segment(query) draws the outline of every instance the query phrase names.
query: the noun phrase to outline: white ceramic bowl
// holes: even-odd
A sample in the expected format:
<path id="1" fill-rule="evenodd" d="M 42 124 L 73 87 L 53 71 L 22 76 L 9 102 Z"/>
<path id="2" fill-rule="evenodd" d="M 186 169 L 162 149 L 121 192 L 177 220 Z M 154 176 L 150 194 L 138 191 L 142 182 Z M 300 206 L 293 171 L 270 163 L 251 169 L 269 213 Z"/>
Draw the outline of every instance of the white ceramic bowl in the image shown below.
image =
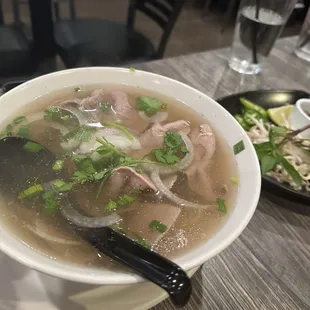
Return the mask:
<path id="1" fill-rule="evenodd" d="M 290 126 L 291 124 L 292 129 L 296 130 L 301 128 L 310 124 L 310 99 L 299 99 L 293 108 L 289 118 Z M 310 129 L 307 130 L 299 134 L 302 138 L 306 139 L 310 139 Z"/>
<path id="2" fill-rule="evenodd" d="M 237 238 L 249 222 L 256 208 L 260 193 L 261 181 L 259 164 L 252 144 L 244 131 L 231 115 L 223 108 L 209 97 L 191 87 L 179 82 L 163 76 L 141 71 L 132 72 L 127 69 L 119 68 L 85 68 L 61 71 L 40 77 L 23 84 L 0 97 L 1 112 L 0 117 L 0 125 L 19 110 L 22 106 L 26 105 L 35 99 L 48 93 L 63 89 L 65 87 L 73 88 L 77 86 L 99 84 L 123 84 L 152 90 L 180 100 L 207 118 L 210 123 L 225 137 L 231 147 L 243 139 L 246 149 L 236 156 L 240 176 L 239 191 L 236 206 L 224 226 L 210 239 L 202 245 L 174 261 L 187 271 L 200 265 L 223 250 Z M 133 274 L 118 273 L 102 269 L 86 268 L 56 261 L 37 253 L 10 234 L 4 227 L 0 225 L 0 249 L 19 262 L 29 267 L 50 275 L 74 281 L 97 284 L 116 285 L 136 283 L 143 280 L 138 276 Z"/>

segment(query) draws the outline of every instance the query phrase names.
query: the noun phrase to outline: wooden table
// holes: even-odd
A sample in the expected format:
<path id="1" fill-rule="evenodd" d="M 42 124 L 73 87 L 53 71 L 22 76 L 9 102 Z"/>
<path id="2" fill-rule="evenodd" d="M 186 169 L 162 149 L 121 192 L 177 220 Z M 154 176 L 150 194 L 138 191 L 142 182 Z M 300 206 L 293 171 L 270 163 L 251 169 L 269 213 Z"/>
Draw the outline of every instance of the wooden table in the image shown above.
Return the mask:
<path id="1" fill-rule="evenodd" d="M 276 203 L 272 201 L 263 193 L 254 216 L 242 235 L 228 248 L 219 255 L 205 263 L 198 271 L 193 278 L 193 295 L 185 310 L 212 309 L 229 309 L 238 310 L 242 309 L 277 310 L 285 309 L 289 310 L 310 309 L 310 216 L 297 213 L 283 207 L 287 202 L 276 199 Z M 262 76 L 243 76 L 231 71 L 226 67 L 228 50 L 217 50 L 147 63 L 135 66 L 137 68 L 158 73 L 185 82 L 212 97 L 216 98 L 241 91 L 262 88 L 284 88 L 310 90 L 310 64 L 298 59 L 293 53 L 295 38 L 280 39 L 266 63 Z M 154 308 L 154 310 L 170 310 L 175 308 L 169 301 L 165 301 Z"/>

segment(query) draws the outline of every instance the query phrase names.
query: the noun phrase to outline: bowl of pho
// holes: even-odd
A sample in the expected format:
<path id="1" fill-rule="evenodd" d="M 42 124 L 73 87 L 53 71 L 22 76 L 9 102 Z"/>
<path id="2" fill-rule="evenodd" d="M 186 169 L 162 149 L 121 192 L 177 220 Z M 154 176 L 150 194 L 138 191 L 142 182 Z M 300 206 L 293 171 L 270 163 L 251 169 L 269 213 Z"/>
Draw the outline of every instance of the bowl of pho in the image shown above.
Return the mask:
<path id="1" fill-rule="evenodd" d="M 51 170 L 62 176 L 50 181 L 48 188 L 37 178 L 24 175 L 22 171 L 8 177 L 12 191 L 10 195 L 0 192 L 0 226 L 1 238 L 0 249 L 14 259 L 31 268 L 59 278 L 92 284 L 119 285 L 138 283 L 144 279 L 107 258 L 86 242 L 72 225 L 81 229 L 95 229 L 108 226 L 138 243 L 175 262 L 186 271 L 197 267 L 226 248 L 239 236 L 250 220 L 254 212 L 259 198 L 261 182 L 259 164 L 252 143 L 238 122 L 223 108 L 210 98 L 192 87 L 163 76 L 131 69 L 99 67 L 59 71 L 29 81 L 4 94 L 0 99 L 2 110 L 0 117 L 1 139 L 11 136 L 24 137 L 34 141 L 25 145 L 24 149 L 40 160 L 41 145 L 56 156 Z M 71 204 L 61 203 L 64 196 Z"/>

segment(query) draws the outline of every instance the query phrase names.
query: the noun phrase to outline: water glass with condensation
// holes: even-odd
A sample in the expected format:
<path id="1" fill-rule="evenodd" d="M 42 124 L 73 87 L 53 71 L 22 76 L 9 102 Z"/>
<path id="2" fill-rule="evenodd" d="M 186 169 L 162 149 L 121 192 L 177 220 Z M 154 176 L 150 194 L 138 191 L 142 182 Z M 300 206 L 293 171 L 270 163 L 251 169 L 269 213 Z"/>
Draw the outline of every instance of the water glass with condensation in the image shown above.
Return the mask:
<path id="1" fill-rule="evenodd" d="M 310 61 L 310 7 L 309 9 L 305 19 L 295 48 L 295 53 L 298 57 L 303 59 L 307 61 Z"/>
<path id="2" fill-rule="evenodd" d="M 229 61 L 229 66 L 233 69 L 241 73 L 248 74 L 255 74 L 260 72 L 262 68 L 261 66 L 264 60 L 269 54 L 277 39 L 281 33 L 289 17 L 293 10 L 297 0 L 242 0 L 239 9 Z"/>

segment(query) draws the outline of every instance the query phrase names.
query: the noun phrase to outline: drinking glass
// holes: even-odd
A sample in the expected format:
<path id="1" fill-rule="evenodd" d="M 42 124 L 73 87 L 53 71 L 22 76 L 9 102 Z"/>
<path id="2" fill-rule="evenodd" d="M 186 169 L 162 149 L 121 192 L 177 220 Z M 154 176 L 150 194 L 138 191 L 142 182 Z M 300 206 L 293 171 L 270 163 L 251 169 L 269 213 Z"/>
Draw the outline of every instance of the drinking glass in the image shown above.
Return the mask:
<path id="1" fill-rule="evenodd" d="M 296 4 L 297 0 L 242 0 L 240 4 L 231 51 L 229 62 L 229 66 L 233 69 L 241 73 L 248 74 L 255 74 L 261 71 L 261 65 L 264 60 L 269 54 L 276 40 L 281 33 L 286 23 Z"/>
<path id="2" fill-rule="evenodd" d="M 303 24 L 295 49 L 295 54 L 299 57 L 305 60 L 310 61 L 310 9 L 309 9 Z"/>

